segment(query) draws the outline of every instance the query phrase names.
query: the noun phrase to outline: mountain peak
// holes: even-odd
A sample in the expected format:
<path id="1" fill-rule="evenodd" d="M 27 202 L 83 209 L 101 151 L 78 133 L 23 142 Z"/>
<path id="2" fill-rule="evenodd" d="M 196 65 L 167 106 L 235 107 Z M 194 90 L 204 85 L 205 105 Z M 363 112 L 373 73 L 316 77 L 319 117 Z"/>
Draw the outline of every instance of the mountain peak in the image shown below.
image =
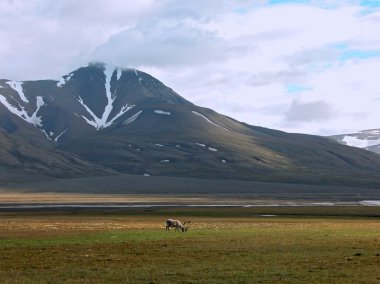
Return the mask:
<path id="1" fill-rule="evenodd" d="M 191 176 L 213 178 L 250 179 L 265 181 L 338 184 L 379 185 L 380 157 L 369 152 L 340 145 L 327 139 L 313 136 L 290 134 L 244 124 L 210 110 L 193 105 L 161 82 L 148 74 L 136 69 L 121 68 L 102 63 L 92 63 L 63 76 L 60 81 L 48 80 L 18 82 L 0 79 L 0 156 L 7 159 L 1 159 L 0 167 L 13 170 L 18 173 L 40 173 L 41 169 L 48 175 L 52 168 L 57 168 L 55 175 L 64 177 L 93 173 L 94 164 L 101 166 L 99 172 L 105 172 L 104 168 L 123 173 L 143 175 Z M 377 135 L 376 131 L 372 129 L 371 135 Z"/>
<path id="2" fill-rule="evenodd" d="M 32 81 L 18 82 L 6 80 L 0 80 L 0 105 L 24 121 L 41 130 L 48 139 L 56 141 L 74 130 L 70 123 L 85 124 L 99 130 L 110 126 L 125 115 L 129 117 L 127 113 L 136 106 L 141 110 L 143 107 L 166 103 L 171 104 L 180 104 L 193 105 L 155 78 L 146 73 L 136 69 L 116 67 L 102 62 L 92 62 L 61 77 L 59 81 L 46 80 L 42 81 Z M 47 118 L 52 115 L 52 110 L 58 111 L 65 119 L 57 129 L 55 118 Z"/>
<path id="3" fill-rule="evenodd" d="M 137 104 L 143 101 L 146 103 L 147 100 L 157 103 L 191 104 L 190 102 L 186 100 L 174 91 L 152 76 L 135 68 L 126 68 L 114 66 L 103 62 L 91 62 L 86 66 L 81 67 L 66 75 L 62 76 L 57 84 L 57 87 L 62 87 L 71 81 L 72 82 L 76 80 L 83 85 L 90 86 L 99 83 L 104 84 L 105 90 L 107 96 L 128 96 L 130 104 Z"/>

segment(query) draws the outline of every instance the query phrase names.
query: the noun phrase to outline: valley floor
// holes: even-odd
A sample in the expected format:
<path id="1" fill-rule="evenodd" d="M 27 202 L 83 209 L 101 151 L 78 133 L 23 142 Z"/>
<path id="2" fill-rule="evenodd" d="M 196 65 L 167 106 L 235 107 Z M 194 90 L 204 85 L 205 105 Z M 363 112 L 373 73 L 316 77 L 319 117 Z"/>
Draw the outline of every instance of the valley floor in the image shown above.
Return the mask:
<path id="1" fill-rule="evenodd" d="M 64 282 L 103 283 L 378 283 L 380 279 L 380 207 L 278 207 L 224 208 L 156 208 L 115 211 L 4 212 L 0 212 L 0 283 L 60 283 Z M 185 233 L 164 230 L 164 221 L 169 217 L 192 221 L 189 231 Z"/>

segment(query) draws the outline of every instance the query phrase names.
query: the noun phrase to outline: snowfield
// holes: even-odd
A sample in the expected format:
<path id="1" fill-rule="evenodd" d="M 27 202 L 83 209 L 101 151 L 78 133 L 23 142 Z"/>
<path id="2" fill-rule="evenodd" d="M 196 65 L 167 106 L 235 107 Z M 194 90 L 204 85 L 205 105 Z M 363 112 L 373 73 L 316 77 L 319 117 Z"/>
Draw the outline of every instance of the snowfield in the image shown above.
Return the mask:
<path id="1" fill-rule="evenodd" d="M 345 136 L 342 141 L 346 143 L 346 145 L 360 148 L 364 148 L 380 144 L 380 139 L 362 139 L 352 136 Z"/>

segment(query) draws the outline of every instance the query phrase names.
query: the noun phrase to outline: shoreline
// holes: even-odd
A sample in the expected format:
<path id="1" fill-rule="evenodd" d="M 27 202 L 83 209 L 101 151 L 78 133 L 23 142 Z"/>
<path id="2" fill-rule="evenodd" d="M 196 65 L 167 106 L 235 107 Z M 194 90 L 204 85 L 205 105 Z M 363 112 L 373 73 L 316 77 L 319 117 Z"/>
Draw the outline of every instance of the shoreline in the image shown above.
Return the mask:
<path id="1" fill-rule="evenodd" d="M 274 194 L 266 196 L 247 194 L 171 194 L 98 194 L 68 193 L 28 193 L 0 192 L 0 212 L 21 211 L 68 211 L 97 210 L 106 211 L 119 210 L 167 208 L 232 208 L 297 207 L 380 207 L 380 199 L 366 199 L 362 196 L 347 196 L 344 198 L 330 198 L 327 196 L 314 196 L 286 197 L 284 193 L 280 196 Z"/>

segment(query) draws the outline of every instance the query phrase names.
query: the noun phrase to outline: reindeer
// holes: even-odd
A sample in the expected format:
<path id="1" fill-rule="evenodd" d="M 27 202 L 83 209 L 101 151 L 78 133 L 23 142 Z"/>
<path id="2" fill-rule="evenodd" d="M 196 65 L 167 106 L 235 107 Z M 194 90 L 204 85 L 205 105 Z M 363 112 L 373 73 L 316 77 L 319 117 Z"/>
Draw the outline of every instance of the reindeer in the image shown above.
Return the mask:
<path id="1" fill-rule="evenodd" d="M 169 231 L 171 226 L 172 227 L 176 229 L 174 230 L 177 231 L 181 230 L 182 232 L 186 232 L 188 229 L 189 228 L 185 226 L 186 224 L 192 222 L 190 221 L 185 222 L 182 224 L 179 220 L 167 219 L 166 222 L 166 231 Z"/>

